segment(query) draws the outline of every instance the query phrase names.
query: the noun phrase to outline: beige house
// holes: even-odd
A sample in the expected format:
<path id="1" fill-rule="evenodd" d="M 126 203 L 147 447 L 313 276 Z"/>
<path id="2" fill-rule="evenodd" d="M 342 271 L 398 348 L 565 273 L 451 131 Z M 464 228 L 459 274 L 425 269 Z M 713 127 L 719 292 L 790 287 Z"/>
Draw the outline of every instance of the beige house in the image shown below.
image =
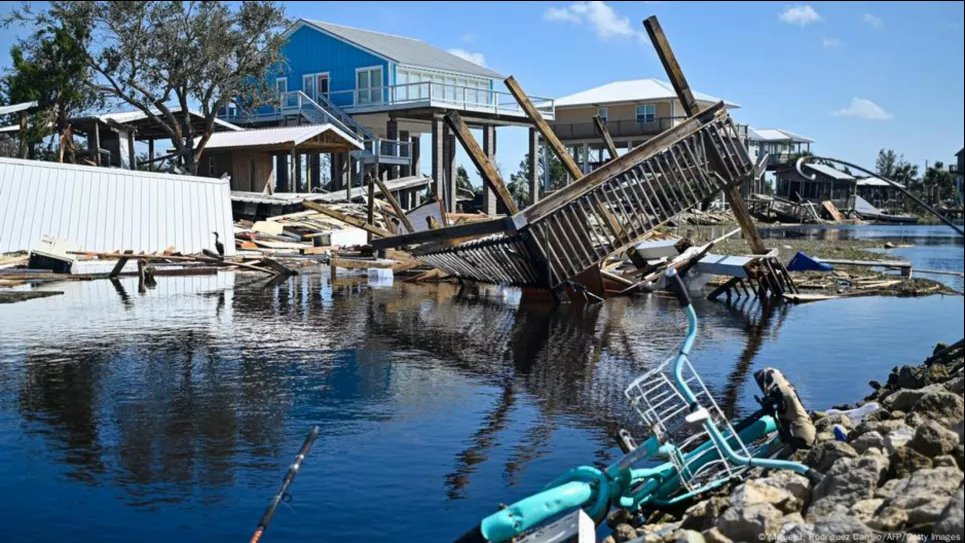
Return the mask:
<path id="1" fill-rule="evenodd" d="M 556 117 L 550 123 L 555 132 L 568 148 L 586 173 L 608 158 L 604 143 L 594 124 L 593 117 L 600 114 L 620 154 L 648 140 L 685 119 L 686 115 L 670 83 L 655 79 L 643 79 L 613 82 L 560 98 L 555 101 Z M 721 99 L 695 91 L 695 97 L 703 108 L 721 101 Z M 725 101 L 728 108 L 740 107 Z"/>

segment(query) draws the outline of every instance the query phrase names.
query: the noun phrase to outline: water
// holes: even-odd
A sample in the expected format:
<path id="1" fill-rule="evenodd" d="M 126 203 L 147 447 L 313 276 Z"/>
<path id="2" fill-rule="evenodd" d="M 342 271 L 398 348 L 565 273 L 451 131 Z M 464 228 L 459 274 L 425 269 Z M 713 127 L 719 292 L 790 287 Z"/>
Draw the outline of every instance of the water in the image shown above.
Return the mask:
<path id="1" fill-rule="evenodd" d="M 389 288 L 368 288 L 365 279 L 329 281 L 325 273 L 299 276 L 267 288 L 251 276 L 160 277 L 156 289 L 138 295 L 135 280 L 64 283 L 49 287 L 65 295 L 0 306 L 0 516 L 6 541 L 61 541 L 81 537 L 105 542 L 245 540 L 250 534 L 311 425 L 321 425 L 321 435 L 291 489 L 293 500 L 280 508 L 263 541 L 395 540 L 448 541 L 503 503 L 532 493 L 565 469 L 583 463 L 611 461 L 619 454 L 610 437 L 616 428 L 633 422 L 621 392 L 632 377 L 659 362 L 677 345 L 686 325 L 675 303 L 662 297 L 620 298 L 592 308 L 520 306 L 514 300 L 465 298 L 452 286 L 396 284 Z M 933 296 L 918 299 L 856 298 L 763 310 L 754 303 L 737 307 L 697 300 L 702 327 L 692 360 L 726 410 L 740 414 L 753 408 L 753 370 L 770 365 L 783 369 L 812 409 L 853 401 L 868 393 L 867 380 L 884 378 L 895 364 L 921 361 L 937 341 L 956 341 L 965 329 L 961 297 Z"/>

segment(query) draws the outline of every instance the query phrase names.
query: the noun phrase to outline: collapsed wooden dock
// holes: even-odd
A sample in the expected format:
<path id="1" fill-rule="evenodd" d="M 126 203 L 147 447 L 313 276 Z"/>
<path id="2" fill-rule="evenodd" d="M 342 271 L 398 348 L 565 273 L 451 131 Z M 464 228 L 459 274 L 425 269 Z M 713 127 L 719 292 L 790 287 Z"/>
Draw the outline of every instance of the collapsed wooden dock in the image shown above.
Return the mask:
<path id="1" fill-rule="evenodd" d="M 462 131 L 457 113 L 447 118 L 488 185 L 501 198 L 510 215 L 506 218 L 373 240 L 375 249 L 413 245 L 413 255 L 453 276 L 480 282 L 544 288 L 553 291 L 558 299 L 566 299 L 568 287 L 580 286 L 585 274 L 599 274 L 600 264 L 612 255 L 625 251 L 675 216 L 724 192 L 754 254 L 767 253 L 736 187 L 754 173 L 754 166 L 736 127 L 722 102 L 701 111 L 655 18 L 649 18 L 644 24 L 689 117 L 620 157 L 611 149 L 611 160 L 588 174 L 581 173 L 560 142 L 512 77 L 505 82 L 558 158 L 576 181 L 526 209 L 518 211 L 495 167 L 479 149 L 468 130 Z M 606 132 L 601 122 L 597 129 Z"/>

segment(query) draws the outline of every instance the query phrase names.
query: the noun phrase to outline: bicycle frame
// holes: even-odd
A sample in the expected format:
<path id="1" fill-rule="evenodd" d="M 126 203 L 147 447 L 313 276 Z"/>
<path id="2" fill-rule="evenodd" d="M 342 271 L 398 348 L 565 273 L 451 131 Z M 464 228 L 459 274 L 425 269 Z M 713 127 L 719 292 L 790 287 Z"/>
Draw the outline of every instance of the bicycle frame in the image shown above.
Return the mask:
<path id="1" fill-rule="evenodd" d="M 521 500 L 483 519 L 475 536 L 487 541 L 507 541 L 567 511 L 580 507 L 599 524 L 613 505 L 634 510 L 646 505 L 667 505 L 680 502 L 722 485 L 735 477 L 729 476 L 703 486 L 697 491 L 680 492 L 683 485 L 675 465 L 667 460 L 650 468 L 632 468 L 639 461 L 668 458 L 677 450 L 671 443 L 662 444 L 656 435 L 651 435 L 643 443 L 616 462 L 602 470 L 591 466 L 581 466 L 568 471 L 549 484 L 546 490 Z M 807 475 L 811 471 L 807 466 L 794 462 L 742 455 L 735 450 L 734 444 L 752 442 L 776 433 L 777 423 L 771 416 L 758 414 L 739 423 L 736 430 L 728 424 L 727 436 L 709 420 L 683 375 L 684 367 L 689 364 L 688 356 L 697 335 L 698 323 L 697 315 L 679 278 L 673 270 L 668 270 L 667 278 L 677 290 L 677 296 L 687 316 L 688 330 L 673 363 L 674 385 L 690 405 L 690 413 L 698 416 L 694 422 L 699 422 L 710 438 L 692 450 L 681 454 L 686 466 L 700 470 L 704 465 L 722 459 L 738 466 L 784 469 Z"/>

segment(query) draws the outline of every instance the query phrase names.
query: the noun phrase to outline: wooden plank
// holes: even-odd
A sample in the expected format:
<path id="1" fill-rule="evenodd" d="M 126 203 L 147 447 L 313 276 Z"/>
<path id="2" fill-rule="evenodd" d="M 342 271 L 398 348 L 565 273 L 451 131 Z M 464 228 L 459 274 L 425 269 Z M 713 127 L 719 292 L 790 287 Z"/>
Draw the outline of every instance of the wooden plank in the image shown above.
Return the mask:
<path id="1" fill-rule="evenodd" d="M 693 116 L 674 127 L 664 132 L 616 159 L 609 162 L 561 189 L 554 192 L 536 204 L 530 206 L 523 211 L 529 223 L 547 215 L 553 211 L 616 176 L 631 169 L 680 140 L 700 130 L 705 124 L 703 115 L 725 115 L 723 101 L 701 113 L 701 117 Z"/>
<path id="2" fill-rule="evenodd" d="M 129 258 L 122 257 L 118 259 L 116 264 L 109 274 L 110 277 L 115 277 L 119 275 L 122 270 L 129 260 Z M 127 250 L 123 252 L 126 254 L 132 254 L 134 250 Z"/>
<path id="3" fill-rule="evenodd" d="M 394 237 L 392 233 L 384 229 L 367 224 L 365 221 L 358 219 L 310 201 L 302 201 L 303 207 L 316 211 L 334 219 L 338 220 L 346 224 L 360 228 L 377 236 L 384 238 Z"/>
<path id="4" fill-rule="evenodd" d="M 613 140 L 607 128 L 600 115 L 595 115 L 593 119 L 596 129 L 603 139 L 612 160 L 618 158 L 618 154 Z"/>
<path id="5" fill-rule="evenodd" d="M 382 194 L 388 202 L 394 211 L 397 217 L 409 233 L 413 232 L 416 230 L 396 199 L 388 189 L 380 177 L 375 176 L 375 181 L 379 188 Z"/>
<path id="6" fill-rule="evenodd" d="M 380 249 L 398 247 L 406 245 L 417 244 L 478 236 L 490 234 L 507 232 L 512 229 L 512 220 L 507 218 L 501 218 L 483 221 L 479 221 L 412 233 L 386 237 L 382 239 L 374 239 L 371 244 L 373 248 Z"/>
<path id="7" fill-rule="evenodd" d="M 471 133 L 469 128 L 462 119 L 458 112 L 450 111 L 444 118 L 480 173 L 483 180 L 502 202 L 510 214 L 515 214 L 520 211 L 498 171 Z"/>
<path id="8" fill-rule="evenodd" d="M 537 110 L 525 92 L 514 78 L 511 76 L 505 80 L 505 84 L 550 147 L 573 179 L 578 179 L 582 177 L 583 173 L 556 135 Z"/>
<path id="9" fill-rule="evenodd" d="M 651 16 L 644 21 L 644 25 L 675 91 L 688 116 L 692 116 L 701 112 L 698 104 L 656 16 Z M 767 250 L 737 186 L 732 186 L 724 189 L 725 196 L 738 223 L 742 229 L 745 239 L 755 254 L 765 254 Z M 712 145 L 708 148 L 715 151 L 711 154 L 719 161 L 723 159 L 717 155 L 716 148 Z"/>

